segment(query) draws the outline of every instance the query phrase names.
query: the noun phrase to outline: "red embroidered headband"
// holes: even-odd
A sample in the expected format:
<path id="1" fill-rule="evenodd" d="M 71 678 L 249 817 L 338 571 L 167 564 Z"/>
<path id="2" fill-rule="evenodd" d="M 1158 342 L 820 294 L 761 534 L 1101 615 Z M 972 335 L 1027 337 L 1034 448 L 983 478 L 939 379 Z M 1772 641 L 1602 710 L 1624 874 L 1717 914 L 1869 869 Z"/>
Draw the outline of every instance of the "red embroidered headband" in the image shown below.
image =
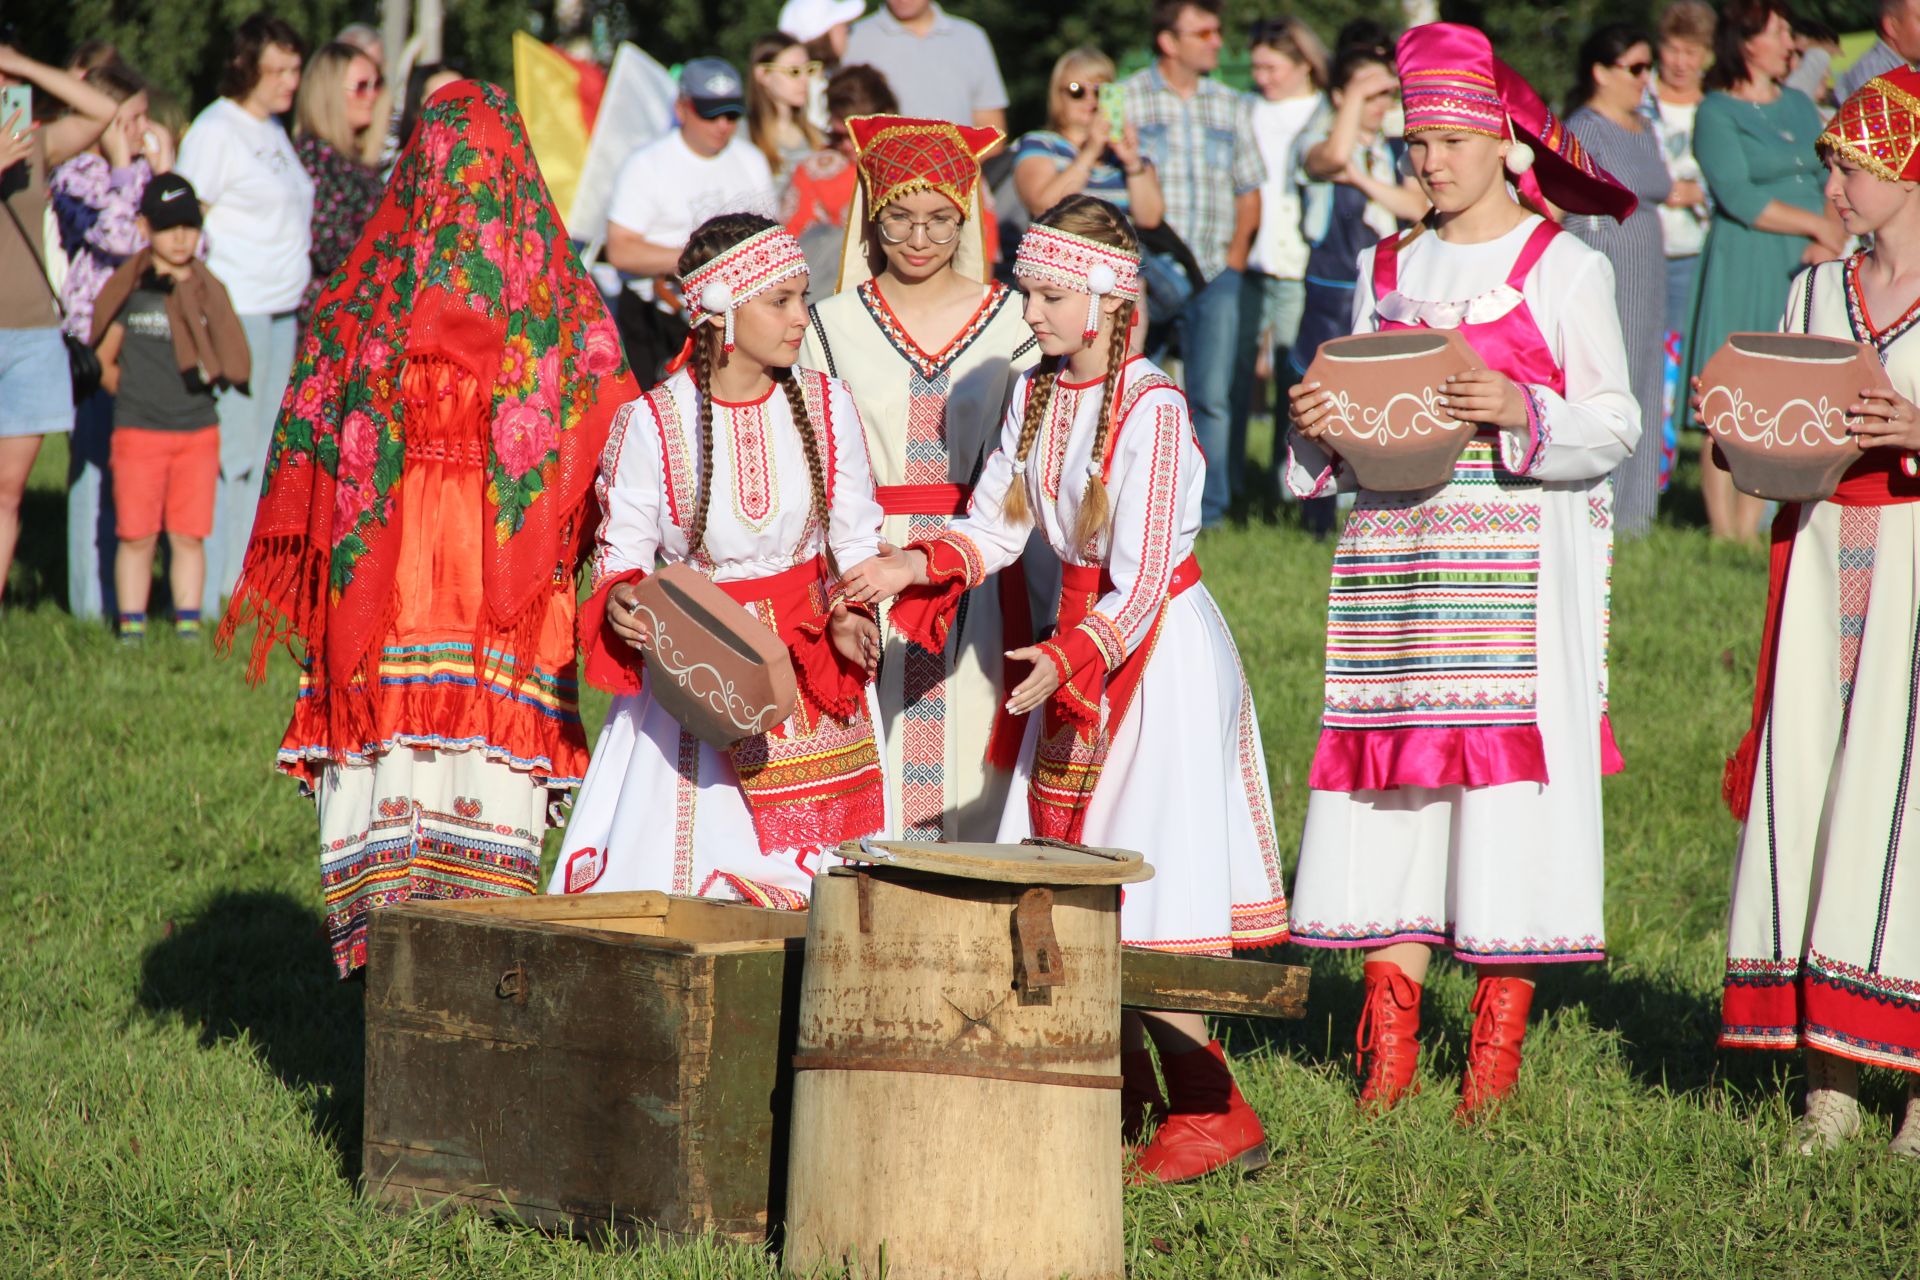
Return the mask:
<path id="1" fill-rule="evenodd" d="M 724 317 L 724 350 L 730 354 L 735 348 L 734 312 L 744 303 L 794 277 L 808 274 L 807 262 L 798 240 L 782 227 L 770 227 L 732 246 L 682 279 L 690 323 L 694 328 L 706 320 Z"/>
<path id="2" fill-rule="evenodd" d="M 1088 315 L 1083 337 L 1089 343 L 1098 335 L 1100 299 L 1111 294 L 1136 302 L 1140 295 L 1140 257 L 1137 251 L 1130 251 L 1053 227 L 1033 225 L 1023 235 L 1015 260 L 1013 275 L 1056 285 L 1065 289 L 1089 294 Z"/>

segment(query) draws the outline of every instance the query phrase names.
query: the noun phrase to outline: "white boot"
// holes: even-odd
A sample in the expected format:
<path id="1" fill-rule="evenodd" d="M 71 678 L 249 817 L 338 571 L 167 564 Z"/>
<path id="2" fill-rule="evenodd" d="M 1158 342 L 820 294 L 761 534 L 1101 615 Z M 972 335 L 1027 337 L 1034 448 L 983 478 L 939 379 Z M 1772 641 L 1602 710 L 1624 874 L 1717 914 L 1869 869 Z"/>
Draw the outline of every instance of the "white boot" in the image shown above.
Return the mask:
<path id="1" fill-rule="evenodd" d="M 1801 1155 L 1814 1155 L 1836 1149 L 1860 1133 L 1863 1121 L 1858 1099 L 1858 1067 L 1853 1062 L 1816 1049 L 1807 1051 L 1807 1086 L 1804 1114 L 1794 1128 L 1789 1141 L 1790 1150 Z"/>

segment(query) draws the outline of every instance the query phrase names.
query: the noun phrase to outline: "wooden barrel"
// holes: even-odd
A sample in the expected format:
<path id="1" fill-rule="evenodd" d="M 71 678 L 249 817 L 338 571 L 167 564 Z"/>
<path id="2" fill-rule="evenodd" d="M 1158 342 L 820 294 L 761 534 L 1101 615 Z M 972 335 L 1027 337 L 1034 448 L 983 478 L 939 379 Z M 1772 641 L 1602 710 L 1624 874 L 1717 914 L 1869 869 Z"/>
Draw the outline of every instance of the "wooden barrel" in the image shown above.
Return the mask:
<path id="1" fill-rule="evenodd" d="M 893 865 L 834 869 L 814 882 L 797 1030 L 785 1261 L 797 1273 L 831 1262 L 906 1280 L 991 1280 L 1038 1277 L 1120 1280 L 1123 1270 L 1119 1065 L 1120 996 L 1119 883 L 1152 874 L 1138 855 L 1008 846 L 866 844 Z"/>

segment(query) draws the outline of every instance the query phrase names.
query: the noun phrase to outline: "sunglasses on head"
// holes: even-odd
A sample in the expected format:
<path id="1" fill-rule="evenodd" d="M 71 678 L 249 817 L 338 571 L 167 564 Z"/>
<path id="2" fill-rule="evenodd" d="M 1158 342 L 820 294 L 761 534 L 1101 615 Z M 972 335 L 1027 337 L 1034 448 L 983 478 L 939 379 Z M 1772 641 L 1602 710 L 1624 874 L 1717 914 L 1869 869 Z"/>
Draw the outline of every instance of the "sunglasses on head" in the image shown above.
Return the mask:
<path id="1" fill-rule="evenodd" d="M 1092 80 L 1086 81 L 1076 81 L 1068 81 L 1065 87 L 1065 93 L 1070 99 L 1078 101 L 1084 99 L 1089 93 L 1096 93 L 1101 86 L 1109 82 Z"/>

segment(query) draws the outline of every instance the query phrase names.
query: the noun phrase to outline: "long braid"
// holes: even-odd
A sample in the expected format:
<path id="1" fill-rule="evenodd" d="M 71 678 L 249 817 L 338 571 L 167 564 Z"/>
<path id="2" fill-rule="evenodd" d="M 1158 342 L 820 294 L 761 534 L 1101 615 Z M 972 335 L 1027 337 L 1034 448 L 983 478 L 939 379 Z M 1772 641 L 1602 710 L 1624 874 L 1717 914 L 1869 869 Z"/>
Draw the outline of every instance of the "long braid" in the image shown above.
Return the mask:
<path id="1" fill-rule="evenodd" d="M 699 444 L 699 478 L 692 528 L 689 536 L 688 559 L 696 562 L 704 550 L 704 538 L 713 480 L 714 454 L 711 383 L 714 336 L 710 326 L 703 326 L 704 331 L 696 334 L 690 366 L 696 389 Z"/>
<path id="2" fill-rule="evenodd" d="M 809 472 L 813 518 L 819 529 L 830 576 L 837 579 L 840 571 L 831 543 L 830 515 L 824 465 L 819 441 L 799 378 L 790 369 L 774 375 L 786 394 L 794 428 L 800 437 Z"/>
<path id="3" fill-rule="evenodd" d="M 1075 544 L 1084 548 L 1106 530 L 1111 516 L 1111 503 L 1104 476 L 1113 423 L 1114 401 L 1125 364 L 1135 303 L 1125 300 L 1114 316 L 1108 351 L 1108 368 L 1104 377 L 1099 416 L 1092 448 L 1089 473 L 1075 528 Z"/>
<path id="4" fill-rule="evenodd" d="M 1057 365 L 1050 364 L 1046 369 L 1036 368 L 1030 378 L 1015 462 L 1023 467 L 1031 456 L 1034 445 L 1050 407 L 1057 378 Z M 1003 505 L 1005 516 L 1016 524 L 1027 521 L 1030 517 L 1026 475 L 1021 471 L 1016 471 Z"/>

